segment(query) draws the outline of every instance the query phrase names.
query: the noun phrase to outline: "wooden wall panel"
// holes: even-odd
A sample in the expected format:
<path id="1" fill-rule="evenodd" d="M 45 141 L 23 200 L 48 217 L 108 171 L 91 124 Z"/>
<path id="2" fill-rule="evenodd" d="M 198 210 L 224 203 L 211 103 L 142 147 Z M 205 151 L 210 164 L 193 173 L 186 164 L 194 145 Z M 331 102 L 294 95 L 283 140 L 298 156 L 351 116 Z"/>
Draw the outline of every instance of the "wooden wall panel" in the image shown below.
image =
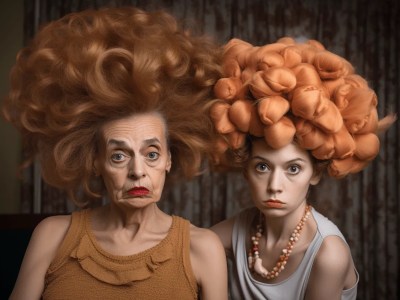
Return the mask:
<path id="1" fill-rule="evenodd" d="M 400 76 L 400 6 L 397 0 L 368 1 L 364 0 L 338 0 L 334 1 L 300 0 L 236 0 L 197 0 L 99 1 L 26 0 L 25 29 L 27 40 L 31 37 L 39 25 L 60 17 L 68 12 L 107 5 L 116 6 L 133 5 L 146 9 L 164 8 L 183 21 L 189 28 L 212 35 L 221 45 L 233 37 L 241 38 L 257 45 L 273 42 L 285 35 L 318 39 L 330 50 L 346 57 L 369 82 L 379 95 L 379 116 L 399 111 Z M 358 299 L 399 299 L 400 237 L 399 172 L 400 168 L 399 152 L 400 134 L 398 121 L 382 138 L 382 148 L 378 157 L 363 173 L 340 180 L 325 179 L 317 189 L 310 192 L 314 205 L 337 224 L 347 238 L 360 276 Z M 240 174 L 218 174 L 207 172 L 198 178 L 166 189 L 160 206 L 167 212 L 184 216 L 197 225 L 207 227 L 233 214 L 250 204 L 247 188 Z M 44 185 L 42 196 L 42 213 L 58 213 L 74 210 L 63 193 Z M 25 212 L 32 211 L 32 198 L 30 194 L 32 187 L 32 172 L 28 172 L 24 193 L 23 206 Z"/>

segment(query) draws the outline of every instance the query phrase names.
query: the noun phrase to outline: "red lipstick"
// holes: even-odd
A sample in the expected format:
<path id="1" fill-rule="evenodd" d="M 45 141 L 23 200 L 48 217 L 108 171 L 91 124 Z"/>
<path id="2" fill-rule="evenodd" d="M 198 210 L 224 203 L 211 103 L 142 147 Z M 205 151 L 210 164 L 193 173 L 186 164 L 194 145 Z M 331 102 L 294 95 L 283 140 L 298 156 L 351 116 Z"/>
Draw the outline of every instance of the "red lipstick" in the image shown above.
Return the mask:
<path id="1" fill-rule="evenodd" d="M 282 208 L 284 205 L 284 203 L 279 200 L 273 199 L 269 199 L 265 201 L 264 200 L 264 204 L 266 207 L 273 208 Z"/>
<path id="2" fill-rule="evenodd" d="M 135 187 L 131 189 L 128 192 L 129 195 L 134 196 L 144 196 L 148 194 L 149 194 L 149 190 L 147 188 L 143 187 Z"/>

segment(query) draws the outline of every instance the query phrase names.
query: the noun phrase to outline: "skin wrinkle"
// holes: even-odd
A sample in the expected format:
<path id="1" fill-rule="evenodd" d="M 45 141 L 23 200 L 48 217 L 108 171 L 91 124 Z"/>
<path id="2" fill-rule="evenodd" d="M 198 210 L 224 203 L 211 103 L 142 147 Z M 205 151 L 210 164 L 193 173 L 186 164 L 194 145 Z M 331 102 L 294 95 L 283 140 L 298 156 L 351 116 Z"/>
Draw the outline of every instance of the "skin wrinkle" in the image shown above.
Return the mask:
<path id="1" fill-rule="evenodd" d="M 207 229 L 197 227 L 181 217 L 168 215 L 158 207 L 165 182 L 173 183 L 181 179 L 190 179 L 200 173 L 206 159 L 212 152 L 212 138 L 211 123 L 204 111 L 214 85 L 221 75 L 221 49 L 209 36 L 193 34 L 165 10 L 147 12 L 135 7 L 89 9 L 71 13 L 42 26 L 29 43 L 19 53 L 10 75 L 10 90 L 2 108 L 5 118 L 20 130 L 29 162 L 37 158 L 41 166 L 41 173 L 46 184 L 64 190 L 80 209 L 72 214 L 45 218 L 35 229 L 25 254 L 15 286 L 10 299 L 54 299 L 62 293 L 68 299 L 94 298 L 96 292 L 104 293 L 105 298 L 128 298 L 132 293 L 140 298 L 159 298 L 160 293 L 184 298 L 227 299 L 226 261 L 222 247 L 216 235 Z M 82 225 L 85 230 L 75 231 L 76 226 Z"/>
<path id="2" fill-rule="evenodd" d="M 117 205 L 133 207 L 142 207 L 150 203 L 159 201 L 162 193 L 166 172 L 170 170 L 171 164 L 171 158 L 164 135 L 165 129 L 165 120 L 158 114 L 137 114 L 127 118 L 106 123 L 102 128 L 100 136 L 100 143 L 105 150 L 101 152 L 99 156 L 95 161 L 96 170 L 97 168 L 102 176 L 109 195 L 110 201 L 115 202 Z M 127 193 L 133 186 L 143 186 L 149 190 L 150 194 L 138 199 L 131 197 Z M 122 154 L 124 160 L 120 162 L 114 162 L 111 156 L 117 153 Z M 158 156 L 156 160 L 150 160 L 147 155 L 156 151 Z M 134 175 L 129 175 L 132 169 Z"/>
<path id="3" fill-rule="evenodd" d="M 95 153 L 95 134 L 103 123 L 139 112 L 157 111 L 162 113 L 168 127 L 168 140 L 174 165 L 167 180 L 171 183 L 182 178 L 191 178 L 199 173 L 204 159 L 212 154 L 212 134 L 207 114 L 193 113 L 202 111 L 211 95 L 214 84 L 221 75 L 221 49 L 210 37 L 194 35 L 180 26 L 172 16 L 163 11 L 145 12 L 132 6 L 123 9 L 113 8 L 83 11 L 69 14 L 42 27 L 26 47 L 19 52 L 16 62 L 10 73 L 10 90 L 2 108 L 5 118 L 20 130 L 25 144 L 27 166 L 34 158 L 39 157 L 44 181 L 51 186 L 66 190 L 77 206 L 86 207 L 99 204 L 104 189 L 92 183 L 96 180 L 93 171 L 93 161 Z M 86 158 L 83 164 L 75 157 Z"/>

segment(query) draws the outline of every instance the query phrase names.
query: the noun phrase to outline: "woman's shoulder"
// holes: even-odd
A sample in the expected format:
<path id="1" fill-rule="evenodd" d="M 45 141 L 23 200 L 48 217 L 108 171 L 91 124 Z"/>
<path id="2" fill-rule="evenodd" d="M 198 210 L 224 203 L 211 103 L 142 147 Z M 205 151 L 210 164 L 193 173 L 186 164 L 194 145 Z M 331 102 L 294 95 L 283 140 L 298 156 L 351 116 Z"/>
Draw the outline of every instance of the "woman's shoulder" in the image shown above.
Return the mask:
<path id="1" fill-rule="evenodd" d="M 232 237 L 234 232 L 234 228 L 236 228 L 236 231 L 246 230 L 245 228 L 249 222 L 249 220 L 253 218 L 257 213 L 257 209 L 254 207 L 249 207 L 251 208 L 246 208 L 241 211 L 235 215 L 212 226 L 211 230 L 217 234 L 221 241 L 224 247 L 225 251 L 229 257 L 232 256 Z"/>
<path id="2" fill-rule="evenodd" d="M 66 225 L 69 225 L 70 221 L 71 221 L 72 215 L 54 215 L 45 218 L 40 222 L 39 223 L 36 228 L 40 228 L 41 229 L 46 228 L 50 226 L 53 226 L 62 227 Z"/>
<path id="3" fill-rule="evenodd" d="M 39 243 L 43 239 L 47 246 L 52 246 L 56 247 L 59 245 L 66 234 L 71 223 L 71 215 L 59 215 L 55 216 L 51 216 L 44 219 L 36 226 L 32 235 L 32 238 L 38 240 Z"/>
<path id="4" fill-rule="evenodd" d="M 28 247 L 30 254 L 33 258 L 33 259 L 42 260 L 45 265 L 49 266 L 57 256 L 59 250 L 69 235 L 71 240 L 72 233 L 70 232 L 74 222 L 75 216 L 80 214 L 73 213 L 73 215 L 57 215 L 48 217 L 42 220 L 36 227 L 32 235 L 29 247 Z M 75 220 L 75 229 L 79 226 Z"/>
<path id="5" fill-rule="evenodd" d="M 313 216 L 317 224 L 318 231 L 322 237 L 324 239 L 330 236 L 336 236 L 340 237 L 344 242 L 346 240 L 345 239 L 342 233 L 338 227 L 327 217 L 317 211 L 313 207 L 312 212 Z"/>
<path id="6" fill-rule="evenodd" d="M 191 244 L 202 246 L 203 245 L 207 246 L 207 243 L 220 243 L 218 236 L 211 230 L 210 229 L 198 227 L 192 224 L 190 224 L 190 236 Z"/>
<path id="7" fill-rule="evenodd" d="M 21 291 L 28 291 L 33 298 L 36 298 L 35 294 L 39 295 L 43 291 L 45 275 L 50 265 L 56 254 L 57 250 L 61 244 L 69 228 L 71 220 L 71 216 L 67 215 L 61 216 L 53 216 L 43 219 L 35 228 L 33 232 L 25 254 L 15 286 L 13 293 L 13 297 L 17 297 L 26 298 Z M 35 273 L 35 277 L 31 275 Z"/>
<path id="8" fill-rule="evenodd" d="M 45 271 L 54 257 L 65 236 L 70 224 L 71 216 L 65 215 L 59 216 L 51 216 L 44 219 L 36 226 L 31 236 L 29 244 L 24 257 L 24 265 L 29 265 L 28 269 L 35 265 L 43 267 L 43 271 Z"/>
<path id="9" fill-rule="evenodd" d="M 202 228 L 191 225 L 190 228 L 190 258 L 193 272 L 199 285 L 200 285 L 202 292 L 202 298 L 208 298 L 212 295 L 219 295 L 216 299 L 227 299 L 227 267 L 224 249 L 218 236 L 212 231 L 210 229 Z"/>
<path id="10" fill-rule="evenodd" d="M 314 265 L 319 266 L 323 269 L 340 272 L 342 270 L 347 269 L 349 265 L 352 261 L 350 250 L 348 246 L 344 240 L 338 236 L 333 235 L 331 236 L 327 236 L 323 241 L 316 257 Z"/>
<path id="11" fill-rule="evenodd" d="M 211 230 L 206 228 L 202 228 L 195 226 L 191 224 L 190 227 L 190 248 L 192 253 L 199 257 L 205 258 L 211 254 L 216 254 L 225 256 L 224 248 L 218 235 Z"/>
<path id="12" fill-rule="evenodd" d="M 345 241 L 338 236 L 328 236 L 323 241 L 314 261 L 311 275 L 308 286 L 308 294 L 321 295 L 321 287 L 325 287 L 324 292 L 328 295 L 333 295 L 328 298 L 333 298 L 341 294 L 345 290 L 355 285 L 357 281 L 357 277 L 350 250 Z"/>

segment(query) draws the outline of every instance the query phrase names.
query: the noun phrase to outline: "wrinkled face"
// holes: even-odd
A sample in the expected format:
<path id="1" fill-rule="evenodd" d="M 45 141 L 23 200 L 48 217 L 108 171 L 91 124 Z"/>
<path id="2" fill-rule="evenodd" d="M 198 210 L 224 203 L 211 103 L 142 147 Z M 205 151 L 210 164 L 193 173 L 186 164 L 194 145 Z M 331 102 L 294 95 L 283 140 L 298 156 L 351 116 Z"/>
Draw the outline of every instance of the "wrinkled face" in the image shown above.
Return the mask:
<path id="1" fill-rule="evenodd" d="M 310 184 L 317 184 L 320 176 L 314 175 L 313 165 L 308 152 L 298 147 L 297 144 L 293 143 L 279 149 L 273 149 L 268 146 L 263 139 L 257 139 L 252 142 L 252 152 L 248 163 L 245 170 L 245 175 L 251 189 L 252 198 L 255 205 L 264 213 L 280 215 L 290 213 L 300 206 L 305 201 Z"/>
<path id="2" fill-rule="evenodd" d="M 171 158 L 167 143 L 165 120 L 159 113 L 141 113 L 125 118 L 109 122 L 102 127 L 100 132 L 99 153 L 95 163 L 95 167 L 102 177 L 110 199 L 111 201 L 119 206 L 127 206 L 137 208 L 143 207 L 151 203 L 158 202 L 161 196 L 165 180 L 166 172 L 170 170 L 171 166 Z"/>

